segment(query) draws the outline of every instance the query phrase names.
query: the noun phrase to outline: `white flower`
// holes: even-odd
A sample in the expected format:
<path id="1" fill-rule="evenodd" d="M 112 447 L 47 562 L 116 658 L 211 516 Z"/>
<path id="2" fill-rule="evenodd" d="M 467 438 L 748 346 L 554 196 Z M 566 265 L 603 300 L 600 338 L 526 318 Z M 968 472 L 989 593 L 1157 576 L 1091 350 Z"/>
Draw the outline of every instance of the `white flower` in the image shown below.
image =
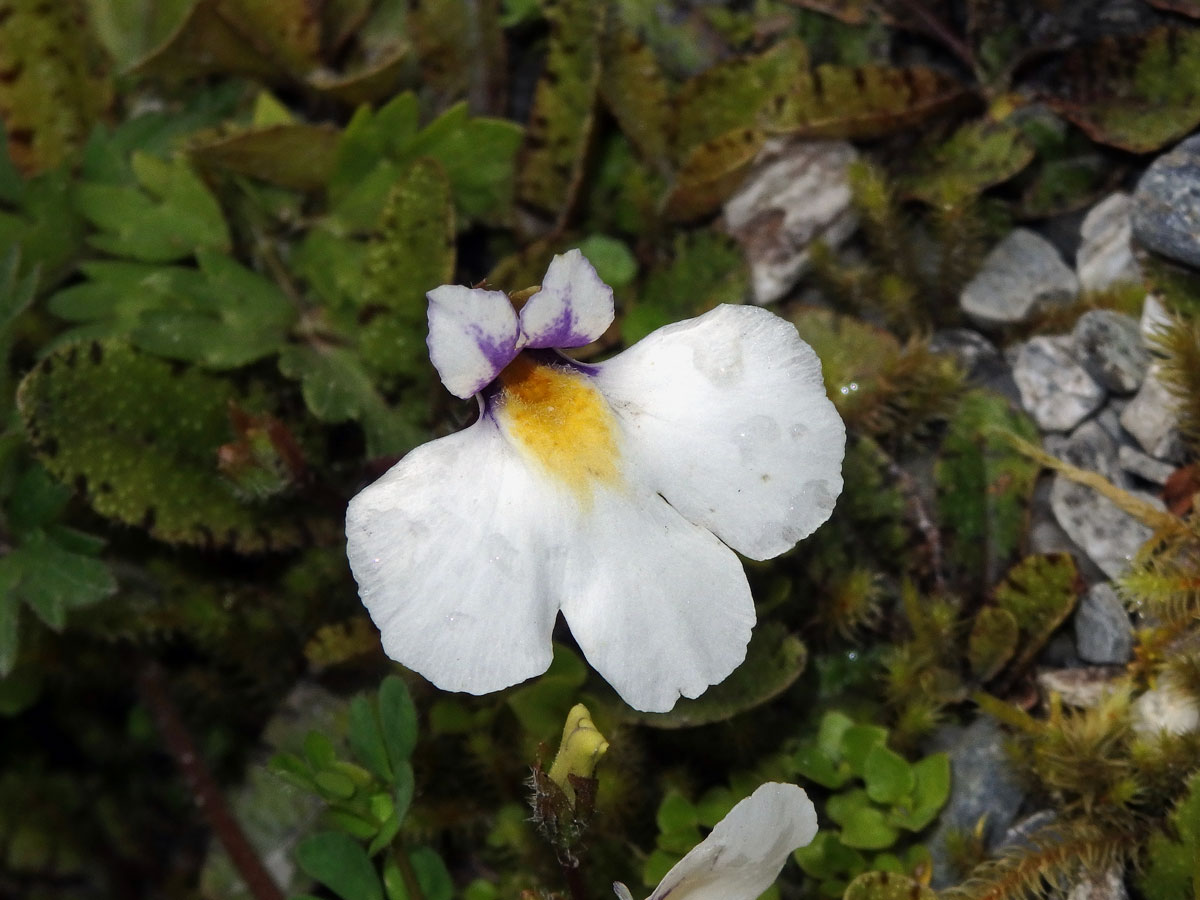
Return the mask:
<path id="1" fill-rule="evenodd" d="M 704 840 L 683 857 L 665 876 L 647 900 L 664 900 L 669 894 L 672 900 L 754 900 L 772 885 L 790 854 L 796 849 L 811 842 L 817 831 L 817 819 L 813 804 L 801 788 L 790 784 L 766 783 L 736 805 Z M 613 888 L 621 900 L 632 900 L 628 888 L 617 882 Z"/>
<path id="2" fill-rule="evenodd" d="M 758 307 L 721 306 L 697 318 L 665 327 L 603 364 L 574 363 L 553 348 L 582 346 L 600 336 L 613 320 L 613 294 L 578 250 L 554 257 L 540 290 L 517 313 L 505 293 L 446 285 L 429 292 L 430 356 L 448 390 L 462 398 L 478 395 L 480 415 L 474 426 L 417 448 L 351 501 L 347 515 L 348 557 L 364 603 L 380 631 L 387 654 L 447 690 L 484 694 L 544 672 L 551 660 L 551 633 L 560 609 L 588 660 L 633 708 L 660 712 L 724 679 L 742 661 L 756 615 L 745 575 L 734 551 L 759 561 L 785 552 L 828 519 L 840 490 L 845 428 L 824 391 L 819 361 L 791 324 Z"/>

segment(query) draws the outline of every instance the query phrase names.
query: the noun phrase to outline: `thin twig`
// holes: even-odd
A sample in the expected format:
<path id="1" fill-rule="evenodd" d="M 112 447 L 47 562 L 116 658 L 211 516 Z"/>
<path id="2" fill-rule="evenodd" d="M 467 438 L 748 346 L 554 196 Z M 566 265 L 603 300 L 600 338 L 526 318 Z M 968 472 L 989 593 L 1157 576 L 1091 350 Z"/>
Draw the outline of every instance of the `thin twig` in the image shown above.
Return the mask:
<path id="1" fill-rule="evenodd" d="M 577 859 L 574 865 L 560 860 L 560 867 L 564 875 L 569 891 L 572 900 L 587 900 L 588 894 L 582 875 L 581 869 Z"/>
<path id="2" fill-rule="evenodd" d="M 974 53 L 970 46 L 918 0 L 894 0 L 906 9 L 924 25 L 926 29 L 936 37 L 968 66 L 973 73 L 978 71 Z"/>
<path id="3" fill-rule="evenodd" d="M 231 811 L 217 782 L 204 762 L 169 693 L 162 667 L 153 662 L 144 667 L 138 678 L 139 693 L 154 719 L 170 752 L 174 759 L 195 802 L 255 900 L 285 900 L 282 893 L 266 869 L 257 853 Z"/>
<path id="4" fill-rule="evenodd" d="M 945 589 L 943 554 L 939 529 L 927 510 L 911 475 L 902 469 L 895 460 L 887 456 L 887 472 L 899 487 L 907 502 L 916 526 L 920 532 L 928 549 L 935 588 L 941 594 Z"/>

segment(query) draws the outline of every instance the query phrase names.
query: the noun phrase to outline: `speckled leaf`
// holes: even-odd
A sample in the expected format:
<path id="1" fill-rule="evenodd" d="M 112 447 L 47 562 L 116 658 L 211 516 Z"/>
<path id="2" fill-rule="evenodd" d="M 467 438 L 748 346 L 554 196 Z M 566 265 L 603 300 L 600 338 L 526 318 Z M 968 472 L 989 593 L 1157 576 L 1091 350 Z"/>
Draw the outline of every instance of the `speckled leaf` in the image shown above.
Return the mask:
<path id="1" fill-rule="evenodd" d="M 464 94 L 469 83 L 472 66 L 477 60 L 478 17 L 474 5 L 466 0 L 422 0 L 411 5 L 408 22 L 421 71 L 423 85 L 442 97 L 458 98 Z"/>
<path id="2" fill-rule="evenodd" d="M 89 242 L 109 254 L 149 262 L 165 262 L 187 258 L 200 249 L 228 249 L 230 239 L 220 206 L 202 181 L 183 160 L 166 161 L 141 153 L 135 153 L 131 162 L 140 188 L 103 184 L 81 184 L 77 190 L 77 207 L 100 232 L 89 237 Z"/>
<path id="3" fill-rule="evenodd" d="M 53 168 L 68 159 L 84 142 L 93 124 L 110 103 L 112 88 L 104 68 L 102 54 L 87 26 L 82 0 L 62 0 L 52 3 L 35 0 L 0 0 L 0 114 L 7 132 L 9 155 L 18 168 L 29 174 Z"/>
<path id="4" fill-rule="evenodd" d="M 73 486 L 100 515 L 147 530 L 155 538 L 172 543 L 230 547 L 241 552 L 258 552 L 297 545 L 306 539 L 307 529 L 292 509 L 270 506 L 250 506 L 239 501 L 218 468 L 218 448 L 234 437 L 229 417 L 229 403 L 249 404 L 232 381 L 191 369 L 183 369 L 117 342 L 89 342 L 62 348 L 39 362 L 22 382 L 17 399 L 27 435 L 40 460 L 55 477 Z"/>
<path id="5" fill-rule="evenodd" d="M 807 73 L 793 91 L 786 96 L 775 117 L 775 127 L 782 131 L 801 136 L 858 139 L 881 136 L 914 126 L 962 102 L 968 94 L 962 85 L 938 71 L 922 66 L 900 68 L 872 65 L 858 67 L 821 65 Z"/>
<path id="6" fill-rule="evenodd" d="M 998 606 L 1009 611 L 1017 621 L 1021 634 L 1020 649 L 1012 665 L 1012 669 L 1019 670 L 1033 659 L 1055 629 L 1065 621 L 1075 606 L 1079 588 L 1077 569 L 1073 558 L 1068 552 L 1028 556 L 1012 568 L 995 591 L 995 599 Z"/>
<path id="7" fill-rule="evenodd" d="M 653 52 L 630 30 L 615 20 L 606 31 L 602 43 L 602 68 L 600 82 L 600 95 L 624 133 L 645 160 L 657 167 L 666 164 L 670 154 L 669 125 L 672 113 L 667 83 Z"/>
<path id="8" fill-rule="evenodd" d="M 1015 653 L 1019 636 L 1019 626 L 1015 617 L 1010 610 L 998 607 L 985 607 L 976 615 L 968 640 L 967 658 L 973 675 L 981 682 L 986 682 L 998 674 Z"/>
<path id="9" fill-rule="evenodd" d="M 711 688 L 697 699 L 680 699 L 673 709 L 666 713 L 630 713 L 631 721 L 665 729 L 687 728 L 723 721 L 771 700 L 792 685 L 803 671 L 807 660 L 807 651 L 802 641 L 789 633 L 781 623 L 769 622 L 757 627 L 752 635 L 745 660 L 726 681 Z"/>
<path id="10" fill-rule="evenodd" d="M 928 887 L 907 876 L 888 872 L 868 872 L 860 875 L 853 880 L 846 889 L 843 900 L 935 900 L 936 894 Z"/>
<path id="11" fill-rule="evenodd" d="M 755 129 L 740 129 L 727 133 L 694 147 L 682 164 L 665 202 L 664 212 L 668 218 L 678 222 L 690 221 L 714 213 L 741 183 L 766 139 L 765 133 Z"/>
<path id="12" fill-rule="evenodd" d="M 1035 149 L 1017 125 L 983 119 L 968 123 L 960 128 L 948 139 L 926 150 L 915 160 L 911 170 L 900 182 L 901 189 L 908 195 L 937 206 L 961 203 L 989 187 L 1005 181 L 1017 174 L 1033 160 Z"/>
<path id="13" fill-rule="evenodd" d="M 599 44 L 603 7 L 588 0 L 543 0 L 543 10 L 551 30 L 544 71 L 538 83 L 518 170 L 517 195 L 522 202 L 562 220 L 569 211 L 580 184 L 585 154 L 591 137 L 600 72 Z"/>
<path id="14" fill-rule="evenodd" d="M 1064 58 L 1062 72 L 1048 84 L 1049 103 L 1096 141 L 1136 153 L 1149 153 L 1191 132 L 1200 122 L 1200 33 L 1196 29 L 1161 27 L 1140 36 L 1107 37 L 1091 45 L 1074 50 Z"/>
<path id="15" fill-rule="evenodd" d="M 298 123 L 284 123 L 247 129 L 233 134 L 205 140 L 192 145 L 189 150 L 191 157 L 202 166 L 223 169 L 257 178 L 287 188 L 306 191 L 314 191 L 324 186 L 332 170 L 339 134 L 333 126 Z"/>
<path id="16" fill-rule="evenodd" d="M 934 474 L 938 489 L 938 515 L 943 532 L 948 535 L 947 556 L 961 571 L 990 585 L 1016 549 L 1024 531 L 1026 509 L 1039 468 L 994 435 L 994 429 L 1003 429 L 1036 441 L 1037 428 L 1023 413 L 1015 412 L 1003 396 L 978 389 L 964 395 L 946 433 Z"/>
<path id="17" fill-rule="evenodd" d="M 810 65 L 806 46 L 798 40 L 786 40 L 761 54 L 736 58 L 719 63 L 694 77 L 681 88 L 674 102 L 678 108 L 675 139 L 676 157 L 685 167 L 696 148 L 732 133 L 766 129 L 776 121 L 779 110 L 786 107 L 790 95 L 803 81 Z"/>

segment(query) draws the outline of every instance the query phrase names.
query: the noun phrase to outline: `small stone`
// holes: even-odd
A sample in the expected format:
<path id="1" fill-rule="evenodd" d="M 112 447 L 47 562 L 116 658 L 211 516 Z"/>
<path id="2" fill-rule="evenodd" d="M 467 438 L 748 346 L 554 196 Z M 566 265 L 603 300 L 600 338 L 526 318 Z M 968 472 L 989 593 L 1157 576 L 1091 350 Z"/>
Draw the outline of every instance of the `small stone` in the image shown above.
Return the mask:
<path id="1" fill-rule="evenodd" d="M 1066 533 L 1109 578 L 1117 577 L 1126 569 L 1131 558 L 1152 534 L 1151 529 L 1121 510 L 1109 500 L 1089 487 L 1075 483 L 1062 474 L 1054 474 L 1050 500 L 1055 517 Z M 1066 461 L 1080 468 L 1098 473 L 1119 486 L 1124 486 L 1117 462 L 1117 444 L 1097 422 L 1089 421 L 1080 426 L 1070 437 L 1058 455 Z M 1161 502 L 1147 494 L 1140 497 L 1161 508 Z"/>
<path id="2" fill-rule="evenodd" d="M 1196 697 L 1170 682 L 1164 682 L 1142 694 L 1132 705 L 1132 724 L 1135 731 L 1144 736 L 1151 736 L 1164 732 L 1173 735 L 1180 735 L 1200 729 L 1200 705 Z"/>
<path id="3" fill-rule="evenodd" d="M 1200 136 L 1193 136 L 1183 141 L 1170 151 L 1154 160 L 1139 181 L 1133 196 L 1133 234 L 1140 243 L 1158 253 L 1193 266 L 1200 266 Z"/>
<path id="4" fill-rule="evenodd" d="M 1133 255 L 1131 243 L 1132 231 L 1131 213 L 1133 205 L 1128 194 L 1118 191 L 1097 204 L 1086 216 L 1081 227 L 1081 243 L 1076 256 L 1076 269 L 1081 288 L 1085 291 L 1101 291 L 1119 283 L 1142 283 L 1142 273 Z"/>
<path id="5" fill-rule="evenodd" d="M 1094 419 L 1118 445 L 1123 445 L 1132 439 L 1120 424 L 1120 415 L 1129 402 L 1113 398 L 1097 413 Z"/>
<path id="6" fill-rule="evenodd" d="M 1099 665 L 1118 665 L 1126 663 L 1131 657 L 1133 646 L 1133 631 L 1130 618 L 1112 586 L 1107 583 L 1099 583 L 1092 586 L 1082 599 L 1074 617 L 1074 627 L 1076 647 L 1080 657 L 1087 662 Z"/>
<path id="7" fill-rule="evenodd" d="M 1127 900 L 1128 896 L 1124 881 L 1124 864 L 1117 864 L 1100 873 L 1086 873 L 1067 893 L 1066 900 Z"/>
<path id="8" fill-rule="evenodd" d="M 979 332 L 965 328 L 942 329 L 934 333 L 929 342 L 931 352 L 952 355 L 971 379 L 986 379 L 1007 368 L 1001 353 L 991 341 Z"/>
<path id="9" fill-rule="evenodd" d="M 1153 458 L 1146 454 L 1128 445 L 1121 445 L 1119 449 L 1118 460 L 1121 469 L 1149 482 L 1163 486 L 1176 469 L 1173 465 Z"/>
<path id="10" fill-rule="evenodd" d="M 1119 394 L 1127 394 L 1136 391 L 1143 380 L 1150 363 L 1150 356 L 1143 344 L 1137 320 L 1111 310 L 1098 309 L 1086 312 L 1078 319 L 1071 335 L 1073 353 L 1090 375 L 1105 388 Z"/>
<path id="11" fill-rule="evenodd" d="M 1114 690 L 1115 684 L 1124 671 L 1122 667 L 1110 666 L 1087 666 L 1089 667 L 1066 668 L 1042 670 L 1036 676 L 1037 684 L 1044 694 L 1056 693 L 1068 705 L 1081 708 L 1094 708 Z"/>
<path id="12" fill-rule="evenodd" d="M 1107 394 L 1074 357 L 1071 339 L 1061 336 L 1038 336 L 1020 346 L 1013 363 L 1013 376 L 1019 390 L 1023 406 L 1043 431 L 1069 431 L 1101 406 Z"/>
<path id="13" fill-rule="evenodd" d="M 1151 345 L 1158 335 L 1172 324 L 1172 320 L 1161 300 L 1157 296 L 1150 294 L 1145 299 L 1139 325 L 1143 340 L 1147 346 Z"/>
<path id="14" fill-rule="evenodd" d="M 831 247 L 839 246 L 857 227 L 847 169 L 857 158 L 855 147 L 844 141 L 789 141 L 769 140 L 744 184 L 724 205 L 725 230 L 743 246 L 750 268 L 755 303 L 772 303 L 787 294 L 809 266 L 809 245 L 818 238 Z"/>
<path id="15" fill-rule="evenodd" d="M 1149 455 L 1157 459 L 1177 462 L 1181 460 L 1183 448 L 1178 428 L 1178 417 L 1176 401 L 1158 377 L 1159 367 L 1153 364 L 1149 369 L 1138 392 L 1120 416 L 1121 425 Z"/>
<path id="16" fill-rule="evenodd" d="M 972 831 L 983 819 L 985 846 L 990 849 L 1002 840 L 1015 819 L 1023 799 L 1021 784 L 1004 750 L 1005 735 L 996 723 L 986 718 L 979 718 L 965 728 L 952 726 L 941 729 L 935 736 L 933 749 L 948 751 L 951 765 L 951 792 L 929 844 L 933 861 L 933 887 L 942 887 L 953 881 L 954 873 L 946 848 L 946 841 L 952 831 Z"/>
<path id="17" fill-rule="evenodd" d="M 1069 305 L 1079 294 L 1079 283 L 1074 272 L 1066 265 L 1053 245 L 1034 232 L 1018 228 L 993 249 L 985 259 L 981 269 L 962 291 L 960 304 L 965 314 L 981 327 L 994 327 L 1024 322 L 1035 314 L 1057 306 Z"/>

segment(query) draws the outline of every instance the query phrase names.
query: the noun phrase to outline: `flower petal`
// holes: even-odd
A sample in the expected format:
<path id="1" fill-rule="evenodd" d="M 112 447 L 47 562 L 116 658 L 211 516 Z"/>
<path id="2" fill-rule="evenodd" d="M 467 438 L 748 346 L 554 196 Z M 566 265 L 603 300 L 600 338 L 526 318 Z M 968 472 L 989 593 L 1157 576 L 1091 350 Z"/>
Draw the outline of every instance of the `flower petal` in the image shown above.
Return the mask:
<path id="1" fill-rule="evenodd" d="M 601 280 L 594 268 L 577 248 L 555 257 L 549 266 L 540 291 L 531 296 L 520 312 L 520 322 L 526 346 L 537 348 L 579 347 L 599 338 L 614 320 L 613 290 Z"/>
<path id="2" fill-rule="evenodd" d="M 517 314 L 505 293 L 446 284 L 427 293 L 429 330 L 428 345 L 431 359 L 443 383 L 450 392 L 463 399 L 471 397 L 492 381 L 500 371 L 516 356 L 519 331 Z"/>
<path id="3" fill-rule="evenodd" d="M 598 489 L 567 552 L 562 610 L 574 636 L 588 660 L 633 708 L 657 713 L 671 709 L 680 696 L 694 697 L 725 678 L 744 658 L 755 614 L 747 580 L 737 557 L 709 532 L 688 522 L 656 494 L 639 486 L 625 489 Z"/>
<path id="4" fill-rule="evenodd" d="M 736 805 L 702 842 L 694 848 L 668 872 L 648 900 L 664 900 L 669 894 L 673 900 L 754 900 L 774 882 L 788 857 L 795 849 L 810 843 L 818 830 L 814 806 L 802 789 L 792 784 L 766 783 Z"/>
<path id="5" fill-rule="evenodd" d="M 492 420 L 486 416 L 466 430 L 419 447 L 351 501 L 347 514 L 348 556 L 362 600 L 379 629 L 387 655 L 418 672 L 442 689 L 480 693 L 497 690 L 545 671 L 551 660 L 551 633 L 558 612 L 545 560 L 553 556 L 558 539 L 544 523 L 554 522 L 558 495 L 527 467 L 505 441 Z"/>
<path id="6" fill-rule="evenodd" d="M 785 552 L 827 520 L 842 488 L 841 467 L 845 444 L 845 428 L 822 384 L 820 361 L 790 323 L 759 307 L 725 305 L 694 319 L 659 329 L 628 350 L 599 366 L 596 382 L 621 420 L 629 449 L 652 486 L 688 519 L 709 529 L 735 550 L 753 559 L 766 559 Z"/>

